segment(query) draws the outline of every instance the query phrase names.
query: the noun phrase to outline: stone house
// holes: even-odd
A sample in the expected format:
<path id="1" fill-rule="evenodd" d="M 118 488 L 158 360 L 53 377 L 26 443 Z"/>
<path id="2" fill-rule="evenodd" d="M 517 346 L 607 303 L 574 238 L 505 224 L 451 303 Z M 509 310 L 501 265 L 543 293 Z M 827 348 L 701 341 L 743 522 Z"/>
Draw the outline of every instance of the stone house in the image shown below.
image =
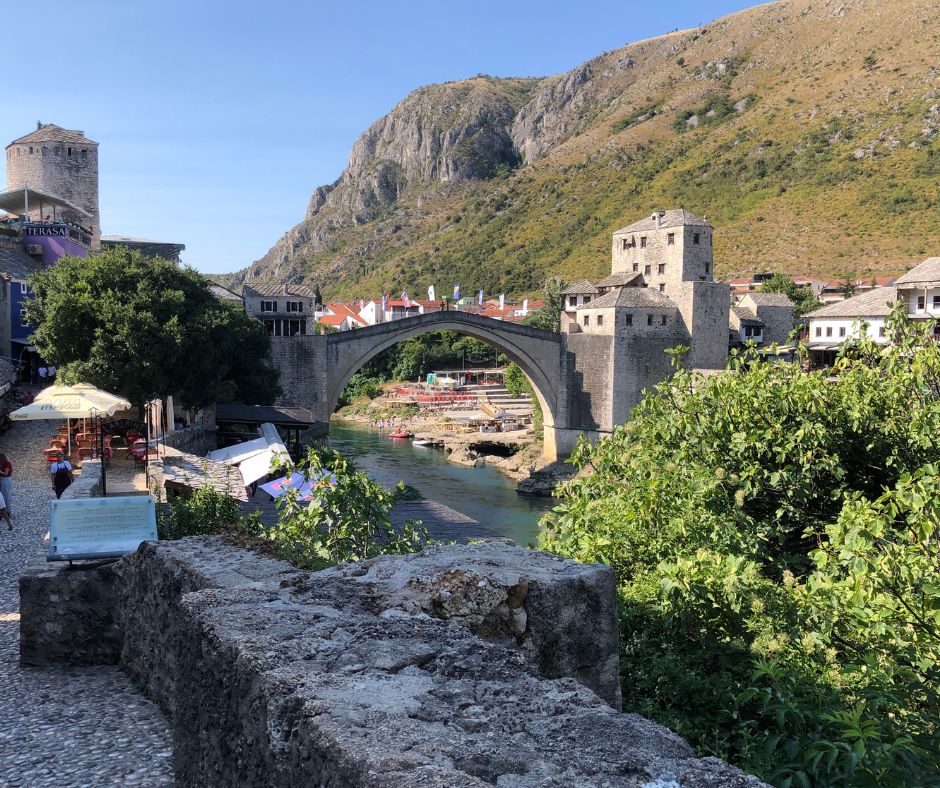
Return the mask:
<path id="1" fill-rule="evenodd" d="M 759 346 L 784 345 L 794 328 L 793 305 L 789 297 L 781 293 L 769 293 L 751 292 L 744 295 L 736 306 L 732 307 L 729 317 L 730 341 L 731 345 L 739 345 L 749 341 L 755 341 Z"/>
<path id="2" fill-rule="evenodd" d="M 315 320 L 315 295 L 309 287 L 302 285 L 279 283 L 253 283 L 243 285 L 242 295 L 246 313 L 263 321 L 270 336 L 287 336 L 304 335 L 312 331 Z"/>

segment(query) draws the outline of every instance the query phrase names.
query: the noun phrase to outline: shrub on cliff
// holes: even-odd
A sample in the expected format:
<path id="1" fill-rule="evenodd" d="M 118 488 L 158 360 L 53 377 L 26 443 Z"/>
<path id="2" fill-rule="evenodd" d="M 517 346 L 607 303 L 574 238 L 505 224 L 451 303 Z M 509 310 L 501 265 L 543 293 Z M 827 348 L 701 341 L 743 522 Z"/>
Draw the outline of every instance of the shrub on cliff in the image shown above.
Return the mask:
<path id="1" fill-rule="evenodd" d="M 896 313 L 888 324 L 897 341 L 889 350 L 865 340 L 845 349 L 832 372 L 802 373 L 797 366 L 757 363 L 746 354 L 733 358 L 725 374 L 706 378 L 681 370 L 638 406 L 631 421 L 594 446 L 580 446 L 574 461 L 593 472 L 566 485 L 561 503 L 546 520 L 541 546 L 582 560 L 608 562 L 619 575 L 622 599 L 622 665 L 625 706 L 673 727 L 704 751 L 725 757 L 779 785 L 933 785 L 940 770 L 940 704 L 938 695 L 940 640 L 940 352 L 927 327 L 917 329 Z"/>

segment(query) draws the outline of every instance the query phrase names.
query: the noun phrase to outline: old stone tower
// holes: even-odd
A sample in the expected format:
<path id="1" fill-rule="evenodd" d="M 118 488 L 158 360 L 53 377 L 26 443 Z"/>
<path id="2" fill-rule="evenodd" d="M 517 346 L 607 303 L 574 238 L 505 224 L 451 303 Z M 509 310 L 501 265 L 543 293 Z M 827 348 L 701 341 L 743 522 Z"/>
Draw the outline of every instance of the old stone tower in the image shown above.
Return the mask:
<path id="1" fill-rule="evenodd" d="M 100 245 L 100 228 L 98 186 L 98 143 L 86 138 L 82 131 L 68 130 L 54 124 L 39 124 L 36 130 L 11 142 L 7 147 L 7 189 L 31 188 L 63 199 L 86 211 L 90 216 L 73 215 L 66 209 L 57 210 L 57 217 L 87 227 L 92 231 L 92 245 L 96 250 Z M 31 208 L 29 218 L 34 221 L 43 219 L 38 204 L 35 209 Z"/>
<path id="2" fill-rule="evenodd" d="M 726 362 L 728 346 L 729 295 L 727 285 L 715 281 L 712 256 L 712 227 L 708 222 L 682 209 L 655 212 L 648 217 L 615 232 L 612 239 L 612 274 L 639 274 L 643 285 L 663 294 L 675 303 L 690 346 L 688 365 L 697 368 L 722 368 Z"/>

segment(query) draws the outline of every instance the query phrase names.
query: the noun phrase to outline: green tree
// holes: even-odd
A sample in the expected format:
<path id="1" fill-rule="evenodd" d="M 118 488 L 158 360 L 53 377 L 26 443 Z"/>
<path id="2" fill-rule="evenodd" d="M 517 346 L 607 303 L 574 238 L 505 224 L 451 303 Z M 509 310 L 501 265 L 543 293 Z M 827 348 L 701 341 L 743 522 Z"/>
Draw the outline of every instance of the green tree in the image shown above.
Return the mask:
<path id="1" fill-rule="evenodd" d="M 177 396 L 184 406 L 193 407 L 237 399 L 249 403 L 271 401 L 277 393 L 277 373 L 268 360 L 269 340 L 261 322 L 247 316 L 241 308 L 215 298 L 197 271 L 119 247 L 87 258 L 67 257 L 32 277 L 30 283 L 35 297 L 26 303 L 27 321 L 34 327 L 33 342 L 44 358 L 60 367 L 60 377 L 67 382 L 85 381 L 123 395 L 138 405 L 155 397 Z"/>
<path id="2" fill-rule="evenodd" d="M 761 283 L 760 293 L 782 293 L 788 296 L 794 305 L 794 317 L 797 318 L 822 306 L 821 302 L 808 286 L 801 286 L 794 283 L 790 277 L 784 274 L 776 274 Z"/>
<path id="3" fill-rule="evenodd" d="M 390 515 L 396 500 L 396 493 L 383 488 L 337 452 L 310 447 L 306 456 L 297 464 L 288 462 L 277 469 L 285 475 L 300 474 L 306 479 L 318 482 L 312 490 L 312 498 L 309 502 L 299 499 L 295 489 L 278 498 L 278 521 L 273 527 L 257 526 L 261 536 L 279 545 L 280 553 L 301 566 L 316 568 L 343 562 L 363 560 L 380 554 L 413 552 L 428 546 L 429 535 L 416 520 L 396 528 L 391 522 Z"/>
<path id="4" fill-rule="evenodd" d="M 560 277 L 554 276 L 544 280 L 542 292 L 543 306 L 525 318 L 523 322 L 527 325 L 556 332 L 560 330 L 560 315 L 564 308 L 564 297 L 562 293 L 565 287 L 564 281 Z"/>
<path id="5" fill-rule="evenodd" d="M 580 445 L 573 460 L 588 474 L 566 485 L 559 504 L 543 524 L 540 546 L 585 561 L 605 561 L 616 571 L 620 587 L 624 706 L 671 726 L 704 752 L 726 757 L 777 785 L 935 785 L 940 769 L 940 704 L 937 693 L 940 650 L 940 557 L 937 547 L 940 484 L 940 349 L 931 336 L 933 325 L 912 325 L 898 308 L 887 322 L 893 344 L 886 348 L 866 339 L 845 346 L 831 371 L 803 373 L 797 365 L 758 364 L 748 351 L 732 358 L 726 374 L 706 377 L 680 369 L 635 409 L 632 420 L 595 446 Z"/>

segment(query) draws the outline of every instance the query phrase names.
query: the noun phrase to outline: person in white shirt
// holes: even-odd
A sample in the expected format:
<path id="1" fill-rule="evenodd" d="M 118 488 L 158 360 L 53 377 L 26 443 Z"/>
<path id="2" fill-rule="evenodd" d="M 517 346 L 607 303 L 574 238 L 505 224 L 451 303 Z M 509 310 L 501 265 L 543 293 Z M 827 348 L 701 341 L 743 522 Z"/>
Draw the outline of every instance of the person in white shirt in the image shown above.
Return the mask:
<path id="1" fill-rule="evenodd" d="M 46 366 L 44 364 L 38 368 L 39 383 L 40 387 L 45 387 L 48 371 Z"/>
<path id="2" fill-rule="evenodd" d="M 56 494 L 56 498 L 60 498 L 62 494 L 72 483 L 74 479 L 70 462 L 64 459 L 64 453 L 60 451 L 56 453 L 56 461 L 52 462 L 49 469 L 54 489 Z"/>
<path id="3" fill-rule="evenodd" d="M 8 510 L 6 506 L 6 502 L 3 496 L 0 492 L 0 518 L 6 521 L 8 530 L 13 530 L 11 518 Z"/>
<path id="4" fill-rule="evenodd" d="M 57 368 L 53 364 L 49 364 L 47 371 L 48 379 L 53 382 L 56 376 L 57 372 Z"/>

